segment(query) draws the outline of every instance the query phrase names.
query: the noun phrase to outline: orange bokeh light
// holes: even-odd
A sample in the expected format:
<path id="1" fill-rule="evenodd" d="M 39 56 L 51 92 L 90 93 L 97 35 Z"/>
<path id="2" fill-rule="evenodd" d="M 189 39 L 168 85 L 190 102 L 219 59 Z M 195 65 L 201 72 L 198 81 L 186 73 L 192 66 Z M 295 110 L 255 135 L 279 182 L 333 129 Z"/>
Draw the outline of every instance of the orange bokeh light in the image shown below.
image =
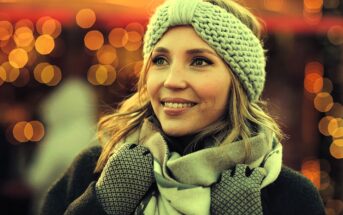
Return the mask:
<path id="1" fill-rule="evenodd" d="M 112 64 L 115 60 L 117 58 L 116 49 L 110 45 L 104 45 L 103 47 L 98 50 L 96 56 L 97 54 L 97 58 L 99 62 L 99 63 L 104 64 Z"/>
<path id="2" fill-rule="evenodd" d="M 76 18 L 76 23 L 82 28 L 88 28 L 92 27 L 96 20 L 96 16 L 95 12 L 91 9 L 82 9 L 77 13 Z"/>
<path id="3" fill-rule="evenodd" d="M 311 180 L 314 185 L 319 189 L 320 187 L 321 182 L 320 179 L 320 161 L 318 160 L 310 160 L 303 162 L 301 168 L 301 173 L 305 176 L 310 180 Z"/>
<path id="4" fill-rule="evenodd" d="M 4 41 L 9 40 L 10 36 L 11 37 L 13 33 L 13 28 L 12 24 L 8 21 L 0 21 L 0 41 Z"/>
<path id="5" fill-rule="evenodd" d="M 93 31 L 89 31 L 85 36 L 84 39 L 84 43 L 87 48 L 93 51 L 96 50 L 100 49 L 103 45 L 104 43 L 104 39 L 103 35 L 100 31 L 94 30 Z"/>
<path id="6" fill-rule="evenodd" d="M 27 64 L 28 60 L 28 55 L 26 51 L 24 49 L 20 48 L 16 48 L 11 51 L 8 58 L 9 58 L 9 63 L 15 68 L 22 68 Z"/>
<path id="7" fill-rule="evenodd" d="M 45 34 L 40 36 L 36 39 L 35 46 L 35 48 L 37 52 L 43 55 L 46 55 L 51 53 L 55 46 L 54 39 L 49 35 Z"/>
<path id="8" fill-rule="evenodd" d="M 120 48 L 125 46 L 128 42 L 128 34 L 126 30 L 122 28 L 115 28 L 110 31 L 108 38 L 109 36 L 109 41 L 112 46 L 116 48 Z"/>
<path id="9" fill-rule="evenodd" d="M 326 112 L 330 110 L 333 106 L 334 105 L 332 96 L 328 93 L 322 92 L 324 93 L 318 93 L 315 98 L 314 101 L 314 106 L 318 111 L 322 112 Z"/>

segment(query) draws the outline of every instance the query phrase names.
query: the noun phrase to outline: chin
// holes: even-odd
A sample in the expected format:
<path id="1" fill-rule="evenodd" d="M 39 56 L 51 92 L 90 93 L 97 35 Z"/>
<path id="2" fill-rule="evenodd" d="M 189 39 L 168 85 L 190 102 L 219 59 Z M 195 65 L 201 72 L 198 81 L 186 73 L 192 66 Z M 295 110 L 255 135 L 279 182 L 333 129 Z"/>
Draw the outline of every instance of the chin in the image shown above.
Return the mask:
<path id="1" fill-rule="evenodd" d="M 195 133 L 195 131 L 179 130 L 174 129 L 170 128 L 169 129 L 167 128 L 163 128 L 163 127 L 162 125 L 163 132 L 168 135 L 171 136 L 175 137 L 179 137 Z"/>

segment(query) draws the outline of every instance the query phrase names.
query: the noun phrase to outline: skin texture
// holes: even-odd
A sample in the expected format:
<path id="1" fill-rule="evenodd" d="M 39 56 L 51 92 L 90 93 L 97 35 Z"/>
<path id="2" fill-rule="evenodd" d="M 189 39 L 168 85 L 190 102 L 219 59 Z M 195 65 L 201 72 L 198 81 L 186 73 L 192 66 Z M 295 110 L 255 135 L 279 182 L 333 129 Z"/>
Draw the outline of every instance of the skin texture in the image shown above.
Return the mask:
<path id="1" fill-rule="evenodd" d="M 147 73 L 147 90 L 152 104 L 153 110 L 160 122 L 163 130 L 167 134 L 173 136 L 182 136 L 196 133 L 219 119 L 224 114 L 231 83 L 231 74 L 228 67 L 225 63 L 207 43 L 202 40 L 190 26 L 178 26 L 168 30 L 156 45 L 152 54 L 151 63 Z M 165 107 L 163 101 L 182 103 L 191 103 L 195 106 L 181 108 Z"/>

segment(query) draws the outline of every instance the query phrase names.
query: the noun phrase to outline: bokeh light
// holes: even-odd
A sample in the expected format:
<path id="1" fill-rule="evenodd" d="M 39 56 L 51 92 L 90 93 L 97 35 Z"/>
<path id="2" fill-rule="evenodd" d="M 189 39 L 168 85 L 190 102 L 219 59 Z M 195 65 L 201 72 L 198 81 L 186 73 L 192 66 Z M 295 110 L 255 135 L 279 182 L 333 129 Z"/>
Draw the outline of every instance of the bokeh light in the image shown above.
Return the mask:
<path id="1" fill-rule="evenodd" d="M 320 161 L 318 160 L 307 160 L 302 163 L 301 169 L 301 173 L 305 176 L 310 180 L 311 180 L 314 185 L 319 189 L 320 187 Z"/>
<path id="2" fill-rule="evenodd" d="M 0 21 L 0 40 L 3 41 L 10 40 L 8 39 L 12 36 L 13 32 L 13 28 L 12 24 L 8 21 Z"/>
<path id="3" fill-rule="evenodd" d="M 3 43 L 5 45 L 1 46 L 1 50 L 6 54 L 9 54 L 15 47 L 16 49 L 16 45 L 15 42 L 13 38 L 10 38 L 9 40 Z"/>
<path id="4" fill-rule="evenodd" d="M 96 55 L 97 55 L 98 62 L 101 64 L 112 64 L 114 62 L 117 57 L 116 49 L 110 45 L 104 45 L 103 47 L 98 50 Z"/>
<path id="5" fill-rule="evenodd" d="M 322 118 L 319 122 L 318 126 L 319 130 L 322 134 L 326 136 L 330 136 L 330 134 L 328 130 L 328 126 L 331 120 L 335 118 L 331 116 L 326 116 Z"/>
<path id="6" fill-rule="evenodd" d="M 335 45 L 342 45 L 343 43 L 343 27 L 338 25 L 334 25 L 336 26 L 333 26 L 328 30 L 327 35 L 330 42 Z"/>
<path id="7" fill-rule="evenodd" d="M 134 74 L 138 77 L 142 69 L 143 65 L 143 61 L 137 61 L 134 65 Z"/>
<path id="8" fill-rule="evenodd" d="M 323 0 L 304 0 L 304 9 L 309 12 L 317 12 L 321 10 L 323 5 Z"/>
<path id="9" fill-rule="evenodd" d="M 124 47 L 128 42 L 129 36 L 128 37 L 128 33 L 125 29 L 121 28 L 115 28 L 113 29 L 112 29 L 108 36 L 109 42 L 113 47 L 118 48 Z"/>
<path id="10" fill-rule="evenodd" d="M 53 38 L 57 38 L 60 34 L 62 30 L 61 28 L 61 24 L 58 20 L 54 19 L 50 18 L 52 19 L 45 20 L 42 25 L 41 34 L 47 34 L 53 37 Z"/>
<path id="11" fill-rule="evenodd" d="M 343 137 L 343 122 L 342 118 L 333 118 L 335 119 L 331 119 L 328 125 L 328 132 L 332 137 L 336 138 Z"/>
<path id="12" fill-rule="evenodd" d="M 14 67 L 8 62 L 4 62 L 1 66 L 4 70 L 6 74 L 7 75 L 3 75 L 3 77 L 5 77 L 4 81 L 9 82 L 13 82 L 18 78 L 19 74 L 19 69 Z"/>
<path id="13" fill-rule="evenodd" d="M 24 131 L 27 124 L 27 122 L 25 121 L 20 122 L 16 123 L 14 127 L 13 128 L 13 132 L 12 130 L 13 136 L 17 141 L 22 143 L 23 142 L 27 142 L 28 140 L 28 138 L 26 136 Z"/>
<path id="14" fill-rule="evenodd" d="M 34 33 L 34 26 L 33 22 L 29 19 L 22 19 L 18 20 L 15 24 L 15 29 L 21 28 L 22 27 L 26 27 L 30 29 L 32 33 L 33 31 Z"/>
<path id="15" fill-rule="evenodd" d="M 29 47 L 32 43 L 34 40 L 33 32 L 29 27 L 23 26 L 24 27 L 20 27 L 15 30 L 14 36 L 13 38 L 18 48 L 19 47 Z"/>
<path id="16" fill-rule="evenodd" d="M 327 78 L 323 78 L 323 86 L 321 92 L 324 92 L 331 93 L 333 89 L 333 85 L 331 80 Z"/>
<path id="17" fill-rule="evenodd" d="M 30 140 L 33 141 L 37 142 L 41 140 L 44 137 L 45 133 L 44 125 L 39 121 L 31 121 L 30 124 L 32 128 L 33 132 L 32 136 Z"/>
<path id="18" fill-rule="evenodd" d="M 35 80 L 39 82 L 39 83 L 43 83 L 43 81 L 41 79 L 41 75 L 42 71 L 45 67 L 50 65 L 50 64 L 46 62 L 43 62 L 38 64 L 37 63 L 36 67 L 35 67 L 33 72 Z"/>
<path id="19" fill-rule="evenodd" d="M 26 51 L 24 49 L 20 48 L 16 48 L 11 51 L 8 58 L 9 58 L 9 63 L 15 68 L 22 68 L 27 64 L 28 60 L 28 55 Z"/>
<path id="20" fill-rule="evenodd" d="M 52 65 L 46 62 L 42 62 L 37 65 L 36 66 L 34 70 L 34 78 L 40 83 L 45 84 L 49 86 L 55 86 L 60 83 L 60 82 L 62 79 L 62 73 L 60 68 L 54 65 Z"/>
<path id="21" fill-rule="evenodd" d="M 54 39 L 49 35 L 45 34 L 40 36 L 36 39 L 35 46 L 36 51 L 42 55 L 46 55 L 50 53 L 51 53 L 55 46 Z"/>
<path id="22" fill-rule="evenodd" d="M 143 25 L 137 22 L 131 22 L 133 23 L 129 23 L 125 28 L 125 30 L 128 32 L 132 32 L 130 31 L 138 32 L 142 37 L 144 34 L 144 29 Z"/>
<path id="23" fill-rule="evenodd" d="M 77 14 L 76 17 L 76 21 L 77 25 L 78 25 L 82 28 L 88 28 L 92 27 L 96 20 L 96 16 L 95 12 L 91 9 L 87 9 L 89 8 L 85 9 L 81 9 Z"/>
<path id="24" fill-rule="evenodd" d="M 343 118 L 343 108 L 342 104 L 336 102 L 336 103 L 333 104 L 333 107 L 325 114 L 332 116 L 336 118 Z"/>
<path id="25" fill-rule="evenodd" d="M 98 65 L 94 65 L 88 70 L 88 74 L 87 77 L 89 82 L 94 85 L 103 85 L 108 86 L 112 84 L 113 84 L 116 79 L 116 72 L 113 66 L 109 65 L 105 65 L 97 64 Z"/>
<path id="26" fill-rule="evenodd" d="M 342 159 L 343 157 L 343 146 L 338 145 L 333 142 L 332 144 L 331 142 L 330 149 L 330 153 L 334 158 L 338 159 Z"/>
<path id="27" fill-rule="evenodd" d="M 266 9 L 273 11 L 279 11 L 283 8 L 284 4 L 284 0 L 264 0 L 264 5 Z"/>
<path id="28" fill-rule="evenodd" d="M 333 144 L 335 144 L 340 147 L 343 147 L 343 139 L 335 139 L 333 142 Z"/>
<path id="29" fill-rule="evenodd" d="M 103 46 L 104 42 L 104 38 L 102 33 L 100 31 L 94 30 L 93 31 L 89 31 L 85 36 L 84 39 L 84 43 L 87 48 L 94 51 L 99 49 Z"/>
<path id="30" fill-rule="evenodd" d="M 23 142 L 34 141 L 39 141 L 44 137 L 45 133 L 44 125 L 39 121 L 33 121 L 29 122 L 25 121 L 20 121 L 22 122 L 17 122 L 14 126 L 12 131 L 13 137 L 14 137 L 16 141 L 23 143 Z"/>
<path id="31" fill-rule="evenodd" d="M 310 74 L 306 74 L 304 82 L 304 88 L 310 93 L 317 93 L 321 91 L 323 86 L 323 77 L 316 73 L 308 73 Z"/>
<path id="32" fill-rule="evenodd" d="M 322 92 L 324 93 L 318 93 L 315 98 L 314 101 L 314 106 L 318 111 L 322 112 L 326 112 L 330 110 L 333 106 L 333 100 L 332 96 L 328 93 Z"/>

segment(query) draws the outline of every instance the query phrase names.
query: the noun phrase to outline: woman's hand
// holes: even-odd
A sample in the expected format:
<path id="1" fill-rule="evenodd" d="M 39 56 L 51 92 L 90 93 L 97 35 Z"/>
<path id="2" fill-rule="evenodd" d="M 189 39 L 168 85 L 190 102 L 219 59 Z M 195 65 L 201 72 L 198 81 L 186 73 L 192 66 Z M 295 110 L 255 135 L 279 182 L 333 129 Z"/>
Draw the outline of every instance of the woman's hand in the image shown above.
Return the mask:
<path id="1" fill-rule="evenodd" d="M 212 185 L 211 190 L 211 214 L 230 214 L 234 215 L 247 214 L 253 215 L 262 214 L 262 207 L 260 193 L 260 186 L 264 177 L 266 174 L 265 170 L 259 167 L 252 170 L 246 165 L 242 164 L 237 164 L 235 168 L 226 171 L 222 173 L 221 178 L 216 184 Z"/>
<path id="2" fill-rule="evenodd" d="M 96 184 L 96 193 L 98 200 L 104 209 L 109 215 L 114 214 L 132 214 L 154 181 L 153 166 L 153 159 L 152 155 L 148 149 L 140 145 L 132 144 L 128 144 L 122 146 L 115 154 L 111 156 L 105 166 L 99 179 Z"/>

